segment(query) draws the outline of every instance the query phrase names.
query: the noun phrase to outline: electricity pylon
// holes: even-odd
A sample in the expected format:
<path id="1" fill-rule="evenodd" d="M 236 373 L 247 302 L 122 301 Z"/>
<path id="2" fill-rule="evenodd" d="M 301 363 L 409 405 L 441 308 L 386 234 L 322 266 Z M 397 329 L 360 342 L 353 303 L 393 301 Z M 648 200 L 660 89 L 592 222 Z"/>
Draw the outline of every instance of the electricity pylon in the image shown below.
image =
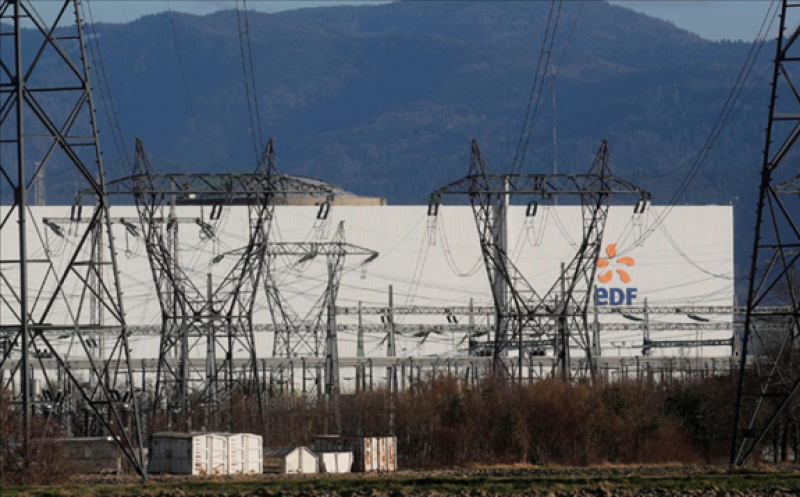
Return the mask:
<path id="1" fill-rule="evenodd" d="M 191 430 L 192 412 L 205 411 L 205 428 L 235 430 L 232 408 L 235 397 L 254 400 L 263 421 L 262 388 L 258 372 L 258 358 L 253 325 L 254 306 L 263 277 L 267 258 L 267 242 L 273 217 L 276 197 L 315 197 L 329 203 L 333 190 L 321 182 L 277 173 L 274 144 L 271 139 L 255 172 L 250 174 L 158 174 L 153 171 L 141 142 L 137 141 L 137 167 L 134 175 L 109 183 L 111 193 L 134 197 L 162 314 L 162 326 L 153 415 L 166 411 L 168 423 L 175 429 Z M 208 209 L 208 217 L 200 222 L 201 226 L 220 221 L 224 210 L 233 205 L 247 206 L 248 216 L 244 245 L 214 256 L 209 263 L 208 272 L 198 277 L 195 270 L 182 260 L 177 206 L 202 206 Z M 205 350 L 206 361 L 192 361 L 192 350 Z M 212 282 L 212 270 L 219 266 L 223 276 Z M 207 236 L 214 237 L 213 230 L 206 229 Z M 168 223 L 163 222 L 165 210 Z"/>
<path id="2" fill-rule="evenodd" d="M 138 403 L 132 374 L 126 320 L 119 283 L 117 257 L 109 219 L 109 205 L 88 66 L 81 5 L 77 0 L 56 1 L 40 14 L 30 0 L 7 0 L 0 2 L 0 128 L 3 132 L 0 150 L 0 204 L 6 204 L 0 217 L 0 238 L 17 240 L 16 252 L 7 244 L 0 262 L 0 329 L 6 335 L 8 346 L 3 350 L 0 368 L 13 370 L 3 387 L 7 391 L 18 385 L 20 398 L 22 457 L 25 464 L 29 462 L 32 441 L 53 433 L 45 433 L 48 422 L 31 425 L 39 416 L 49 421 L 54 415 L 62 422 L 59 435 L 111 436 L 138 474 L 145 475 Z M 94 204 L 73 206 L 72 219 L 84 217 L 89 220 L 78 227 L 82 234 L 64 257 L 56 257 L 47 250 L 43 234 L 29 206 L 29 193 L 47 167 L 52 181 L 68 182 L 91 193 Z M 110 348 L 100 356 L 92 351 L 97 347 L 87 335 L 106 325 L 118 330 L 109 339 Z M 69 369 L 68 361 L 87 360 L 88 372 L 81 375 Z M 32 395 L 31 385 L 44 383 L 48 402 Z M 74 423 L 80 412 L 84 424 Z"/>
<path id="3" fill-rule="evenodd" d="M 800 373 L 797 362 L 800 327 L 800 297 L 796 269 L 800 255 L 800 230 L 796 213 L 800 204 L 800 177 L 795 166 L 800 135 L 800 93 L 795 82 L 800 63 L 800 47 L 796 44 L 800 34 L 800 25 L 797 11 L 800 3 L 783 0 L 780 7 L 780 17 L 775 59 L 772 71 L 771 92 L 763 153 L 754 242 L 749 278 L 744 331 L 742 336 L 740 366 L 730 462 L 735 465 L 744 464 L 757 450 L 764 437 L 780 423 L 782 414 L 787 414 L 800 386 Z M 794 24 L 794 28 L 787 32 L 787 27 Z M 786 16 L 793 14 L 791 22 Z"/>
<path id="4" fill-rule="evenodd" d="M 492 174 L 477 142 L 473 139 L 469 172 L 467 176 L 432 193 L 429 215 L 436 216 L 443 196 L 467 196 L 472 207 L 478 231 L 484 261 L 490 282 L 495 308 L 495 336 L 493 354 L 493 367 L 496 373 L 506 373 L 503 357 L 516 342 L 518 349 L 518 374 L 521 381 L 525 354 L 525 332 L 535 339 L 549 338 L 555 344 L 558 360 L 556 364 L 562 378 L 567 380 L 570 373 L 569 344 L 574 341 L 586 352 L 586 369 L 593 371 L 588 312 L 596 267 L 606 222 L 610 197 L 621 195 L 639 196 L 636 211 L 643 211 L 650 197 L 649 193 L 614 175 L 611 171 L 607 143 L 603 141 L 588 174 Z M 509 256 L 506 241 L 507 223 L 506 216 L 512 196 L 529 200 L 526 216 L 536 216 L 539 201 L 550 200 L 557 196 L 579 197 L 583 218 L 583 236 L 575 254 L 551 287 L 543 295 L 537 292 Z"/>

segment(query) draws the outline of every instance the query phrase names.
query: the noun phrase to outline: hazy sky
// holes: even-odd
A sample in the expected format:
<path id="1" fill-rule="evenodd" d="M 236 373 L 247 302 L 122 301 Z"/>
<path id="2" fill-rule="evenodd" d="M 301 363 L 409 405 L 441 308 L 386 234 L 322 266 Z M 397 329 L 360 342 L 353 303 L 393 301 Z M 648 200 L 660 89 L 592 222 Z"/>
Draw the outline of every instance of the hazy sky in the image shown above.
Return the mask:
<path id="1" fill-rule="evenodd" d="M 696 33 L 708 39 L 752 40 L 756 37 L 762 20 L 771 2 L 767 0 L 680 0 L 664 1 L 654 0 L 646 1 L 624 0 L 611 3 L 628 7 L 650 15 L 668 20 L 680 27 Z"/>
<path id="2" fill-rule="evenodd" d="M 653 0 L 617 0 L 612 3 L 635 9 L 644 13 L 671 21 L 678 26 L 694 32 L 709 39 L 723 39 L 750 40 L 754 38 L 764 14 L 769 4 L 769 0 L 673 0 L 669 1 Z M 138 17 L 144 14 L 165 11 L 166 1 L 156 0 L 91 0 L 96 21 L 122 22 Z M 347 3 L 351 4 L 366 3 L 358 0 L 325 1 L 271 0 L 248 0 L 248 6 L 252 9 L 271 12 L 290 9 Z M 234 2 L 226 0 L 172 0 L 171 5 L 174 10 L 202 14 L 221 9 L 234 8 Z"/>

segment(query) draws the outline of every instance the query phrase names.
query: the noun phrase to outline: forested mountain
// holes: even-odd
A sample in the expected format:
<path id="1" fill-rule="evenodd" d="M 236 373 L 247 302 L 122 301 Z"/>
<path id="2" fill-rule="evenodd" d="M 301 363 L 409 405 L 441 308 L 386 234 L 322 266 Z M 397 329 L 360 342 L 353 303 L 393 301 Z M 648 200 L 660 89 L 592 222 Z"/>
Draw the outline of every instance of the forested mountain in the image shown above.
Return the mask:
<path id="1" fill-rule="evenodd" d="M 550 2 L 487 1 L 427 2 L 418 1 L 369 6 L 314 8 L 271 14 L 250 13 L 249 19 L 260 115 L 265 135 L 276 137 L 281 171 L 320 177 L 363 195 L 387 197 L 392 204 L 425 202 L 430 191 L 466 173 L 470 138 L 478 138 L 494 170 L 503 171 L 510 168 L 537 63 Z M 689 169 L 684 163 L 701 149 L 751 46 L 745 43 L 708 41 L 656 19 L 599 1 L 563 2 L 552 63 L 560 60 L 578 12 L 582 8 L 561 68 L 558 86 L 559 169 L 564 172 L 586 171 L 602 138 L 609 140 L 615 171 L 653 191 L 656 203 L 666 203 Z M 120 124 L 130 149 L 134 135 L 143 139 L 158 169 L 250 171 L 255 165 L 235 11 L 225 11 L 205 16 L 174 14 L 176 48 L 168 14 L 148 16 L 124 25 L 97 25 L 96 29 Z M 762 83 L 746 88 L 739 100 L 746 103 L 737 111 L 684 196 L 681 203 L 728 203 L 737 198 L 737 233 L 749 238 L 765 119 L 768 87 L 762 79 L 773 49 L 767 43 L 751 79 Z M 552 107 L 546 94 L 523 170 L 544 172 L 552 169 Z M 110 176 L 121 173 L 107 131 L 103 134 Z M 179 52 L 188 83 L 188 97 L 181 79 Z M 741 256 L 748 250 L 747 243 L 739 243 Z"/>

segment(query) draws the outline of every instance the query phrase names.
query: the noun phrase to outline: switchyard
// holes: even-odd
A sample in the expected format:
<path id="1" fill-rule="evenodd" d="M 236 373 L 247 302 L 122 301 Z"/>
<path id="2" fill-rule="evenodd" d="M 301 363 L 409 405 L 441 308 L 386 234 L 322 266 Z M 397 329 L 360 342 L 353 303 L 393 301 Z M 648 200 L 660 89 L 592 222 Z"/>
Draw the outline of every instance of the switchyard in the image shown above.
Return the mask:
<path id="1" fill-rule="evenodd" d="M 668 382 L 673 378 L 729 376 L 740 367 L 741 381 L 732 462 L 744 463 L 800 386 L 786 366 L 798 326 L 793 265 L 800 258 L 795 243 L 781 236 L 787 228 L 800 239 L 783 198 L 797 194 L 797 177 L 777 183 L 771 176 L 800 135 L 795 127 L 776 156 L 766 152 L 759 216 L 774 232 L 756 237 L 749 300 L 739 307 L 735 293 L 733 206 L 729 205 L 674 205 L 626 180 L 614 167 L 613 144 L 601 140 L 596 155 L 586 157 L 584 174 L 527 174 L 522 167 L 533 124 L 527 116 L 512 167 L 492 167 L 476 140 L 464 147 L 464 177 L 433 191 L 426 205 L 388 205 L 385 200 L 359 196 L 320 179 L 291 174 L 291 164 L 278 166 L 279 147 L 261 134 L 255 76 L 244 65 L 257 159 L 244 173 L 171 172 L 149 157 L 144 142 L 136 140 L 124 177 L 107 179 L 99 142 L 89 65 L 97 46 L 85 38 L 82 2 L 66 0 L 51 19 L 43 19 L 28 0 L 6 0 L 0 3 L 2 34 L 15 50 L 0 57 L 1 184 L 0 189 L 0 321 L 2 394 L 19 412 L 21 457 L 26 465 L 34 439 L 54 436 L 102 440 L 120 450 L 126 466 L 146 478 L 145 445 L 154 432 L 188 447 L 205 436 L 224 440 L 263 429 L 275 403 L 302 401 L 325 406 L 324 435 L 344 435 L 338 409 L 344 398 L 370 391 L 403 392 L 438 376 L 456 377 L 471 385 L 500 379 L 520 386 L 550 378 L 569 384 L 610 383 L 627 379 Z M 64 171 L 77 181 L 73 204 L 48 205 L 45 171 Z M 783 67 L 797 58 L 787 55 L 798 34 L 779 45 L 769 124 L 799 119 L 776 113 L 777 79 L 790 77 Z M 752 362 L 760 374 L 754 411 L 746 411 L 745 373 Z M 385 439 L 394 469 L 397 440 L 387 434 L 360 434 L 353 444 Z M 62 64 L 63 78 L 36 80 L 41 60 Z M 276 461 L 298 449 L 271 450 Z M 784 399 L 776 406 L 763 400 L 774 393 Z M 187 459 L 183 473 L 200 473 Z"/>

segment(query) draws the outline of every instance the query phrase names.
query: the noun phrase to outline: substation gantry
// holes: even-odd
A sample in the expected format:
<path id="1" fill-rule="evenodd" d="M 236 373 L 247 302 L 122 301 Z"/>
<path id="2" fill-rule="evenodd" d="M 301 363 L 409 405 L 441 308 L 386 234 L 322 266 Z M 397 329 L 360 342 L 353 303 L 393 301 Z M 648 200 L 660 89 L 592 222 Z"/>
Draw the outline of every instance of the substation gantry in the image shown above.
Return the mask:
<path id="1" fill-rule="evenodd" d="M 734 348 L 735 343 L 733 337 L 735 330 L 743 328 L 743 322 L 735 319 L 744 314 L 744 307 L 740 306 L 644 306 L 594 307 L 595 321 L 594 325 L 599 332 L 619 332 L 636 331 L 642 333 L 642 349 L 645 356 L 652 349 L 715 347 L 722 346 Z M 493 329 L 491 324 L 475 324 L 475 316 L 494 316 L 494 306 L 471 305 L 428 306 L 420 305 L 389 307 L 373 306 L 337 307 L 337 314 L 350 317 L 357 316 L 360 323 L 362 316 L 381 316 L 382 319 L 398 315 L 440 316 L 447 319 L 447 324 L 395 325 L 397 335 L 427 337 L 431 334 L 440 335 L 458 333 L 466 335 L 461 343 L 469 341 L 468 353 L 475 354 L 492 351 L 494 346 L 491 342 L 479 342 L 478 338 L 487 337 Z M 684 340 L 650 340 L 650 332 L 678 332 L 704 332 L 729 331 L 732 338 Z M 364 333 L 385 333 L 381 325 L 360 324 L 339 326 L 341 331 L 356 331 L 360 337 Z M 555 346 L 552 340 L 540 340 L 523 343 L 529 354 L 547 349 L 553 350 Z M 681 315 L 693 320 L 693 322 L 651 322 L 649 316 Z M 598 315 L 621 315 L 633 323 L 599 323 Z M 710 322 L 705 316 L 724 316 L 735 318 L 730 322 Z M 784 312 L 788 307 L 763 307 L 759 312 Z M 601 356 L 600 343 L 593 343 L 594 357 Z M 459 318 L 467 317 L 467 324 L 459 323 Z M 511 347 L 519 347 L 518 343 L 512 343 Z"/>
<path id="2" fill-rule="evenodd" d="M 9 394 L 17 414 L 21 453 L 8 456 L 21 458 L 23 466 L 28 466 L 41 439 L 56 436 L 111 436 L 135 471 L 145 477 L 138 397 L 132 376 L 126 319 L 119 282 L 116 250 L 109 220 L 109 202 L 89 71 L 81 3 L 76 0 L 55 1 L 45 12 L 39 12 L 30 0 L 5 0 L 0 2 L 0 128 L 3 132 L 0 142 L 0 237 L 17 241 L 16 251 L 6 244 L 0 262 L 0 330 L 4 336 L 0 370 L 13 363 L 10 376 L 2 378 L 3 398 Z M 62 257 L 54 257 L 43 245 L 41 228 L 29 208 L 29 195 L 35 184 L 42 186 L 44 171 L 49 165 L 51 181 L 73 184 L 90 192 L 96 202 L 87 208 L 87 222 L 77 241 Z M 109 355 L 101 360 L 94 356 L 87 330 L 102 326 L 113 326 Z M 69 349 L 55 345 L 54 339 L 66 333 L 71 334 Z M 79 373 L 67 366 L 73 360 L 85 360 L 86 368 Z M 42 384 L 41 394 L 32 391 L 32 386 Z"/>
<path id="3" fill-rule="evenodd" d="M 242 430 L 245 426 L 234 426 L 233 404 L 242 404 L 255 411 L 263 424 L 263 394 L 258 375 L 258 358 L 253 325 L 254 306 L 266 270 L 270 229 L 273 219 L 276 200 L 301 197 L 318 199 L 326 207 L 319 211 L 327 215 L 335 191 L 320 181 L 277 173 L 274 142 L 270 140 L 254 174 L 157 174 L 153 172 L 141 142 L 137 141 L 135 174 L 109 183 L 109 194 L 134 197 L 137 207 L 141 232 L 149 260 L 162 314 L 162 327 L 154 398 L 152 408 L 153 416 L 163 413 L 172 429 L 191 429 L 191 413 L 204 412 L 202 423 L 208 429 Z M 200 225 L 219 222 L 225 208 L 233 205 L 246 206 L 248 214 L 246 240 L 243 246 L 214 256 L 209 265 L 208 273 L 198 278 L 181 259 L 177 206 L 200 206 L 208 208 L 208 217 Z M 192 368 L 191 352 L 205 349 L 206 367 L 202 371 Z M 221 267 L 225 275 L 213 282 L 212 270 L 214 266 Z M 247 359 L 237 367 L 236 356 Z M 174 222 L 162 223 L 165 217 Z"/>
<path id="4" fill-rule="evenodd" d="M 570 343 L 574 343 L 585 352 L 586 373 L 593 374 L 594 368 L 588 314 L 596 268 L 607 218 L 609 201 L 612 196 L 631 195 L 640 198 L 634 210 L 638 214 L 644 213 L 651 194 L 612 174 L 607 143 L 603 141 L 588 174 L 492 174 L 477 142 L 473 139 L 469 172 L 467 176 L 432 193 L 428 216 L 436 218 L 443 196 L 467 197 L 472 207 L 478 231 L 484 262 L 490 282 L 495 310 L 495 334 L 493 352 L 493 367 L 496 374 L 505 374 L 505 356 L 515 341 L 518 345 L 518 374 L 521 381 L 523 375 L 525 333 L 534 339 L 550 338 L 556 345 L 556 366 L 562 379 L 568 380 L 571 374 L 570 357 Z M 529 200 L 526 216 L 535 216 L 539 201 L 546 201 L 558 196 L 578 197 L 581 203 L 583 220 L 583 236 L 575 255 L 563 269 L 558 279 L 545 294 L 539 294 L 528 281 L 522 272 L 508 256 L 506 216 L 512 196 Z"/>
<path id="5" fill-rule="evenodd" d="M 780 19 L 771 83 L 771 91 L 761 171 L 754 242 L 749 277 L 744 327 L 730 461 L 734 465 L 744 465 L 759 449 L 761 443 L 772 430 L 789 430 L 789 413 L 796 410 L 797 393 L 800 388 L 800 369 L 797 362 L 800 332 L 800 287 L 796 270 L 800 256 L 800 230 L 797 213 L 800 206 L 800 178 L 797 174 L 796 160 L 800 135 L 800 96 L 796 82 L 800 58 L 800 29 L 799 2 L 782 0 L 779 13 Z"/>
<path id="6" fill-rule="evenodd" d="M 301 264 L 323 256 L 326 262 L 327 281 L 322 294 L 302 318 L 295 313 L 280 290 L 280 286 L 276 282 L 271 266 L 264 284 L 274 325 L 284 325 L 274 331 L 273 357 L 325 357 L 324 390 L 325 397 L 338 396 L 340 389 L 336 302 L 346 257 L 363 257 L 362 265 L 366 265 L 378 258 L 379 252 L 346 242 L 344 225 L 341 221 L 331 242 L 273 242 L 268 245 L 267 252 L 271 260 L 280 257 L 298 257 L 297 264 Z M 322 394 L 319 375 L 315 370 L 310 370 L 310 379 L 304 376 L 302 380 L 304 395 Z M 307 388 L 309 380 L 312 388 Z"/>
<path id="7" fill-rule="evenodd" d="M 265 291 L 273 323 L 282 325 L 274 329 L 273 357 L 296 358 L 306 359 L 324 356 L 324 371 L 321 378 L 318 368 L 302 368 L 302 395 L 306 397 L 323 394 L 328 410 L 325 433 L 341 433 L 341 423 L 339 397 L 341 392 L 336 303 L 346 258 L 357 256 L 365 258 L 361 264 L 365 265 L 378 258 L 379 252 L 346 242 L 344 222 L 340 222 L 331 242 L 272 242 L 266 247 L 270 262 L 280 257 L 299 257 L 296 264 L 303 264 L 321 256 L 325 258 L 327 279 L 323 292 L 302 319 L 298 316 L 280 290 L 270 263 L 265 284 Z"/>

